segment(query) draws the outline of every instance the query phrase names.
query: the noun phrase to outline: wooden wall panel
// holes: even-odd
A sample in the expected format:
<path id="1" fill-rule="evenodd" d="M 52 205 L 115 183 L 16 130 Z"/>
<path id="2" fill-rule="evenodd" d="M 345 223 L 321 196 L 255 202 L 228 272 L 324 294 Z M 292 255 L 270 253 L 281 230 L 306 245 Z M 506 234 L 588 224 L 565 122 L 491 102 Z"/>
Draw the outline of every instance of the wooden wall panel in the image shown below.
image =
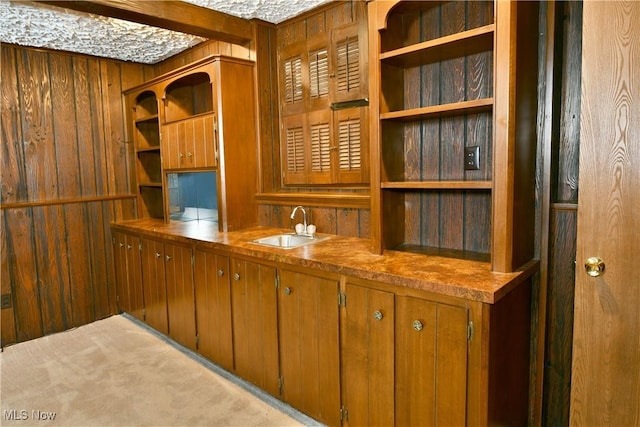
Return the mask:
<path id="1" fill-rule="evenodd" d="M 52 51 L 37 50 L 2 44 L 0 48 L 2 56 L 2 164 L 2 293 L 10 295 L 12 307 L 2 311 L 2 345 L 27 340 L 87 323 L 115 313 L 109 222 L 134 217 L 136 213 L 132 191 L 132 150 L 126 136 L 122 90 L 124 85 L 137 84 L 149 77 L 151 67 Z"/>

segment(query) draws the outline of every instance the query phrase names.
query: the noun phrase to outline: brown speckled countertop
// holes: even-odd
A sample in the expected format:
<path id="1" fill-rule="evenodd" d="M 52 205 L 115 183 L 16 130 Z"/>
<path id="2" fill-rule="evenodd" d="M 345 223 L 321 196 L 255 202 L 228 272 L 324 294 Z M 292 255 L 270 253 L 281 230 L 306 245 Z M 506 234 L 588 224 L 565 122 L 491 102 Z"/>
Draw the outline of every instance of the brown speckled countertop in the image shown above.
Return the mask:
<path id="1" fill-rule="evenodd" d="M 145 234 L 175 241 L 193 243 L 237 254 L 275 262 L 306 267 L 440 294 L 493 304 L 537 270 L 538 264 L 535 260 L 520 271 L 512 273 L 491 273 L 490 263 L 388 250 L 381 256 L 370 252 L 368 239 L 334 236 L 322 242 L 291 249 L 272 248 L 252 243 L 252 240 L 290 230 L 262 227 L 258 227 L 232 232 L 218 232 L 216 224 L 209 222 L 174 222 L 167 224 L 160 220 L 145 219 L 120 222 L 111 226 L 117 229 Z"/>

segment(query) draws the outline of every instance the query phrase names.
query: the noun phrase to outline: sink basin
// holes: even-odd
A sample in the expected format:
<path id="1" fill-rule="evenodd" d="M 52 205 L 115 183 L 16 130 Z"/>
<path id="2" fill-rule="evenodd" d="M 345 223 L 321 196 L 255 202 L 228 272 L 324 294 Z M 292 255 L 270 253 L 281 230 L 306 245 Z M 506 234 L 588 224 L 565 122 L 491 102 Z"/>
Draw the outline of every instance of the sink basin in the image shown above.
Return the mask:
<path id="1" fill-rule="evenodd" d="M 320 237 L 318 236 L 311 237 L 311 236 L 292 234 L 285 233 L 269 236 L 251 241 L 261 245 L 286 249 L 290 249 L 306 245 L 313 244 L 329 239 L 329 236 Z"/>

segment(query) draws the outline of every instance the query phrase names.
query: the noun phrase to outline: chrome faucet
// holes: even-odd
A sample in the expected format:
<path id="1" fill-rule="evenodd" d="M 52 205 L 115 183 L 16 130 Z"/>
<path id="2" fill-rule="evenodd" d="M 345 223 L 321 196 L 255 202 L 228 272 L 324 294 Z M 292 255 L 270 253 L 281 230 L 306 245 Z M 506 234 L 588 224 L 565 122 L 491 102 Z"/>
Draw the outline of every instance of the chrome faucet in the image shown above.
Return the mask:
<path id="1" fill-rule="evenodd" d="M 300 209 L 303 213 L 303 224 L 304 228 L 302 234 L 306 234 L 307 232 L 307 215 L 305 209 L 301 206 L 296 206 L 293 210 L 291 214 L 290 219 L 293 220 L 298 209 Z"/>

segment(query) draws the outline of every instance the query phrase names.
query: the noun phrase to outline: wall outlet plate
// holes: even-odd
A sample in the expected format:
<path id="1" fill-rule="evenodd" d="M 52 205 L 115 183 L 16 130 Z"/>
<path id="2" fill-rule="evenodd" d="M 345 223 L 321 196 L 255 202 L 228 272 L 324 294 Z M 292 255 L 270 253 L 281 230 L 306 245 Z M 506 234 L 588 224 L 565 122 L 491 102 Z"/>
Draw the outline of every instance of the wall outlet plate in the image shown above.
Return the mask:
<path id="1" fill-rule="evenodd" d="M 480 170 L 479 159 L 479 146 L 468 146 L 464 148 L 464 170 Z"/>

